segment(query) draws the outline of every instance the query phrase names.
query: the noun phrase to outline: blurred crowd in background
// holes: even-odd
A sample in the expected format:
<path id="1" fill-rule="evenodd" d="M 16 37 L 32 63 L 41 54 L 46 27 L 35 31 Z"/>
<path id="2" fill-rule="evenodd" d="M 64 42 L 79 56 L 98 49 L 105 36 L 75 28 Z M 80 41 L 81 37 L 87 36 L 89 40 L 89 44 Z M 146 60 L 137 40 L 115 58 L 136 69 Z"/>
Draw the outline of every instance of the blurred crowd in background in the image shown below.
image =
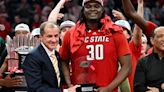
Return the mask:
<path id="1" fill-rule="evenodd" d="M 0 24 L 3 24 L 5 27 L 5 33 L 2 34 L 0 32 L 0 36 L 1 34 L 4 39 L 3 35 L 5 35 L 9 33 L 12 38 L 14 30 L 13 32 L 13 30 L 16 25 L 22 22 L 27 24 L 29 25 L 31 30 L 35 28 L 38 28 L 42 22 L 46 21 L 48 16 L 51 11 L 55 6 L 58 2 L 60 0 L 0 0 Z M 164 0 L 145 0 L 144 3 L 144 16 L 146 20 L 149 20 L 153 22 L 159 26 L 162 25 L 164 25 Z M 66 2 L 68 3 L 64 5 L 66 6 L 60 11 L 63 13 L 64 13 L 64 18 L 61 19 L 61 20 L 57 22 L 60 23 L 65 20 L 71 20 L 75 22 L 78 18 L 81 8 L 81 6 L 82 0 L 71 0 L 70 2 Z M 115 9 L 120 11 L 124 14 L 123 10 L 122 9 L 121 1 L 119 0 L 103 0 L 104 2 L 104 6 L 106 7 L 106 11 L 112 18 L 112 9 Z M 131 0 L 134 6 L 137 7 L 137 0 Z M 132 26 L 133 25 L 131 21 L 129 19 L 129 24 L 130 22 Z M 0 30 L 4 30 L 3 27 L 0 27 Z M 113 16 L 113 21 L 115 21 Z"/>

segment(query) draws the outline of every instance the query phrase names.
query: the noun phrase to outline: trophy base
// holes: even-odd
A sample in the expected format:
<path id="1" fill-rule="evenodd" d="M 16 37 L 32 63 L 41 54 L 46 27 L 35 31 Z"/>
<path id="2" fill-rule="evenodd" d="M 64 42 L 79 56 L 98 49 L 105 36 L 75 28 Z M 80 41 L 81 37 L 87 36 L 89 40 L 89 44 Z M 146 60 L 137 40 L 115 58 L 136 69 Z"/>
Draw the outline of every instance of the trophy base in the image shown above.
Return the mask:
<path id="1" fill-rule="evenodd" d="M 96 85 L 97 84 L 81 84 L 81 86 L 76 89 L 76 92 L 96 92 L 93 90 L 97 88 Z"/>

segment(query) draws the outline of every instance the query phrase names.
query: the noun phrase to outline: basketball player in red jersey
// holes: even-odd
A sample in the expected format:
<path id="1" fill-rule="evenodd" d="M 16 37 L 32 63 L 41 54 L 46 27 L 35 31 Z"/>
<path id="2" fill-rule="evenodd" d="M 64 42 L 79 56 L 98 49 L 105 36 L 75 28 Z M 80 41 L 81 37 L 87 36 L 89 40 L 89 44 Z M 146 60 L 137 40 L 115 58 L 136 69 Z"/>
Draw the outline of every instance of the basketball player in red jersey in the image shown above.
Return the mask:
<path id="1" fill-rule="evenodd" d="M 103 1 L 101 0 L 83 0 L 82 6 L 83 6 L 79 19 L 75 26 L 68 31 L 67 32 L 64 37 L 63 42 L 60 53 L 63 65 L 62 65 L 67 85 L 70 87 L 73 85 L 78 84 L 91 84 L 93 83 L 100 88 L 97 89 L 98 92 L 117 92 L 117 88 L 119 84 L 123 82 L 126 77 L 127 79 L 127 77 L 131 70 L 130 52 L 129 48 L 128 43 L 122 31 L 123 31 L 122 28 L 114 24 L 109 16 L 106 15 L 105 12 L 103 5 Z M 72 76 L 70 77 L 69 67 L 68 62 L 71 61 L 72 69 Z M 118 65 L 119 61 L 122 67 L 118 73 Z"/>

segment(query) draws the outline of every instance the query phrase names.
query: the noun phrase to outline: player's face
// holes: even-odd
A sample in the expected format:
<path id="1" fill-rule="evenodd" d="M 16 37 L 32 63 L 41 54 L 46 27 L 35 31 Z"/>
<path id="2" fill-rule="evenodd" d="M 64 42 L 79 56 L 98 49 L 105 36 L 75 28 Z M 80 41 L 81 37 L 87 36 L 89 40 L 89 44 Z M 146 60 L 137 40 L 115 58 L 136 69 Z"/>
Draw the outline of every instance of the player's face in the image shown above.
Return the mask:
<path id="1" fill-rule="evenodd" d="M 45 28 L 44 32 L 41 36 L 41 40 L 47 48 L 51 51 L 55 49 L 59 42 L 59 30 L 56 28 Z"/>
<path id="2" fill-rule="evenodd" d="M 142 46 L 141 51 L 141 53 L 146 53 L 147 47 L 147 42 L 146 41 L 142 41 L 141 46 Z"/>
<path id="3" fill-rule="evenodd" d="M 101 18 L 102 17 L 103 9 L 100 3 L 93 1 L 91 1 L 87 3 L 84 5 L 84 14 L 87 20 L 96 20 Z"/>
<path id="4" fill-rule="evenodd" d="M 68 26 L 61 29 L 61 38 L 62 40 L 66 32 L 67 31 L 72 27 Z"/>
<path id="5" fill-rule="evenodd" d="M 155 49 L 156 47 L 156 50 L 164 52 L 164 27 L 160 28 L 159 28 L 155 30 L 154 35 L 155 33 L 153 40 L 152 38 L 152 43 L 154 47 Z"/>
<path id="6" fill-rule="evenodd" d="M 127 29 L 123 28 L 123 33 L 128 41 L 129 38 L 130 40 L 130 36 Z"/>
<path id="7" fill-rule="evenodd" d="M 15 32 L 15 36 L 24 36 L 29 34 L 29 32 L 22 30 L 18 30 Z"/>

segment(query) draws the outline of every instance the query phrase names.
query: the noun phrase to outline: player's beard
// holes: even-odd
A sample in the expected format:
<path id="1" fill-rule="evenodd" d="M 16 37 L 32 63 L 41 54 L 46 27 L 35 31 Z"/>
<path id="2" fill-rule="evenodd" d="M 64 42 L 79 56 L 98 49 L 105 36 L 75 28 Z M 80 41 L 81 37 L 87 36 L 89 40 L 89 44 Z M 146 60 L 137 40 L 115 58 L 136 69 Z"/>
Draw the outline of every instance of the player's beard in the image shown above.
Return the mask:
<path id="1" fill-rule="evenodd" d="M 88 20 L 92 23 L 98 23 L 100 19 L 90 19 Z"/>

